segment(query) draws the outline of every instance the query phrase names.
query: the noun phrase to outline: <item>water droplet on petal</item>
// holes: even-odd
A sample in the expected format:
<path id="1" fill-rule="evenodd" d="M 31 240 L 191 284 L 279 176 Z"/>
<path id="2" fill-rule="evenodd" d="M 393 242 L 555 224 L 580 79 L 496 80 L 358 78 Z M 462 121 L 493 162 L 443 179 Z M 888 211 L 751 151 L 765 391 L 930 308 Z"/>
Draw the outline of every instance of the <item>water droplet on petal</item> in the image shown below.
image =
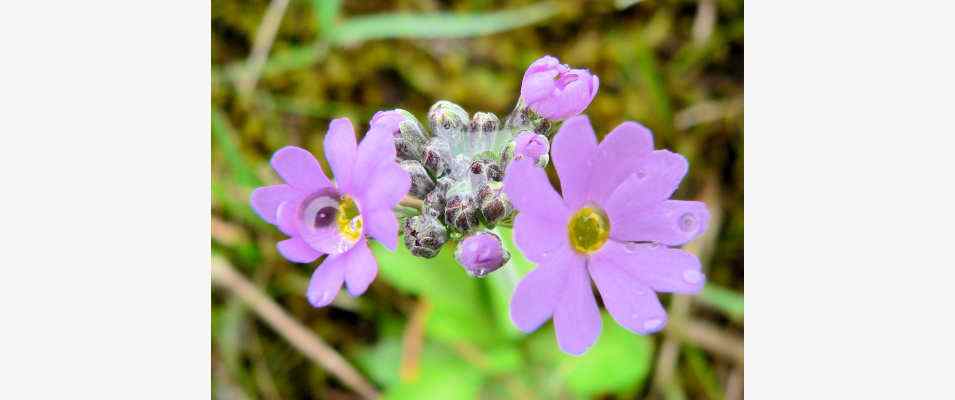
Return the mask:
<path id="1" fill-rule="evenodd" d="M 681 215 L 679 219 L 679 228 L 685 232 L 690 232 L 696 229 L 697 223 L 695 215 L 691 213 L 686 213 Z"/>
<path id="2" fill-rule="evenodd" d="M 693 285 L 698 284 L 704 280 L 705 276 L 700 272 L 696 270 L 687 270 L 683 272 L 683 279 L 688 283 Z"/>
<path id="3" fill-rule="evenodd" d="M 643 324 L 643 328 L 648 331 L 654 331 L 658 329 L 662 326 L 664 322 L 663 319 L 656 318 L 645 321 Z"/>

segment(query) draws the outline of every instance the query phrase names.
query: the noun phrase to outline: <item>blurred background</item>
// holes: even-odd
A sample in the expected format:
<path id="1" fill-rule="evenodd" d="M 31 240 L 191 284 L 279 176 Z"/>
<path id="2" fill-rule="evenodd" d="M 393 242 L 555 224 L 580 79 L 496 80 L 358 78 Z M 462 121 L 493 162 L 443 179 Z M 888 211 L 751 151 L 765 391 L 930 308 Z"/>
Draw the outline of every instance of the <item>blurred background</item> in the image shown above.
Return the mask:
<path id="1" fill-rule="evenodd" d="M 738 399 L 743 397 L 743 3 L 731 0 L 613 1 L 458 1 L 212 0 L 212 241 L 214 286 L 212 292 L 212 397 L 222 399 L 358 399 L 379 396 L 390 399 Z M 517 101 L 523 70 L 534 60 L 547 53 L 574 67 L 590 69 L 600 77 L 600 90 L 587 112 L 599 136 L 626 120 L 639 121 L 653 130 L 657 148 L 668 148 L 690 159 L 690 171 L 674 198 L 705 200 L 713 214 L 709 233 L 685 247 L 701 256 L 709 281 L 698 297 L 661 295 L 671 317 L 667 330 L 647 338 L 627 332 L 604 314 L 603 331 L 595 346 L 581 358 L 560 353 L 550 323 L 528 336 L 517 331 L 508 319 L 507 306 L 514 279 L 531 267 L 513 248 L 508 230 L 503 230 L 514 257 L 511 264 L 485 279 L 471 279 L 451 258 L 451 245 L 431 261 L 411 257 L 401 244 L 395 254 L 375 248 L 381 272 L 366 294 L 356 299 L 342 293 L 329 308 L 313 309 L 304 298 L 306 285 L 315 265 L 289 264 L 274 249 L 282 233 L 256 216 L 247 202 L 253 187 L 279 182 L 267 163 L 273 151 L 290 144 L 308 148 L 322 161 L 322 139 L 331 118 L 350 117 L 361 135 L 374 111 L 401 107 L 424 119 L 429 105 L 442 98 L 456 102 L 470 112 L 489 111 L 505 117 Z"/>

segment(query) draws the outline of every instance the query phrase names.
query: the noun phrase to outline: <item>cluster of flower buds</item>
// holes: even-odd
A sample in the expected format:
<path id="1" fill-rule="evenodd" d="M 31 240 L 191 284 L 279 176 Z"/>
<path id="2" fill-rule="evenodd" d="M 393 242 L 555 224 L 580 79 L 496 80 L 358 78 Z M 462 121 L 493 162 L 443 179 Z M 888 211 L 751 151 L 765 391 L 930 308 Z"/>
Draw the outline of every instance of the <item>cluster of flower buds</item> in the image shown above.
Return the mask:
<path id="1" fill-rule="evenodd" d="M 583 112 L 597 91 L 598 79 L 585 70 L 575 70 L 558 63 L 554 57 L 544 57 L 530 66 L 525 74 L 517 106 L 503 121 L 494 113 L 478 112 L 471 115 L 459 105 L 445 100 L 439 101 L 430 108 L 427 117 L 427 129 L 409 112 L 399 109 L 376 113 L 370 125 L 392 132 L 398 164 L 412 177 L 409 195 L 421 199 L 423 204 L 420 214 L 407 217 L 401 224 L 405 246 L 416 256 L 428 258 L 436 256 L 447 241 L 460 241 L 455 257 L 473 276 L 483 276 L 505 264 L 509 256 L 502 246 L 500 238 L 488 230 L 513 216 L 514 209 L 503 190 L 503 177 L 511 160 L 529 158 L 542 168 L 549 163 L 549 138 L 561 121 Z"/>

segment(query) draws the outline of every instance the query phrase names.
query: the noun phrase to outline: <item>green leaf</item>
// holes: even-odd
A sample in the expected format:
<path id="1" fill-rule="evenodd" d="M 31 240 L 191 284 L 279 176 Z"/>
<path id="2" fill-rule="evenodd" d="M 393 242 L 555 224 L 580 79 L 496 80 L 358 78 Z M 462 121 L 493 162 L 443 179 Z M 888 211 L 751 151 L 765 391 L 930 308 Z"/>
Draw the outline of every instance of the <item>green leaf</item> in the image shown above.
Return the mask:
<path id="1" fill-rule="evenodd" d="M 409 13 L 391 13 L 351 17 L 333 33 L 333 42 L 343 44 L 377 39 L 398 38 L 416 38 L 420 39 L 439 38 L 463 38 L 490 34 L 535 24 L 551 17 L 558 12 L 557 5 L 548 1 L 516 9 L 484 13 L 452 13 L 446 12 L 413 14 Z"/>
<path id="2" fill-rule="evenodd" d="M 381 338 L 373 347 L 366 348 L 361 352 L 355 358 L 358 365 L 374 382 L 386 388 L 399 384 L 399 372 L 402 353 L 402 344 L 400 335 Z"/>
<path id="3" fill-rule="evenodd" d="M 744 299 L 742 295 L 731 290 L 708 282 L 696 299 L 700 302 L 710 306 L 721 312 L 735 322 L 741 323 L 743 321 L 744 307 Z"/>
<path id="4" fill-rule="evenodd" d="M 651 338 L 635 334 L 620 326 L 607 313 L 602 312 L 602 332 L 594 346 L 581 356 L 577 357 L 565 354 L 559 349 L 552 324 L 548 324 L 543 328 L 533 334 L 529 342 L 530 352 L 536 364 L 543 365 L 559 364 L 558 368 L 571 391 L 581 397 L 593 397 L 599 395 L 612 393 L 627 397 L 643 387 L 651 369 L 653 358 L 654 346 Z"/>
<path id="5" fill-rule="evenodd" d="M 567 377 L 568 387 L 580 396 L 592 396 L 604 393 L 612 393 L 623 394 L 639 390 L 645 382 L 651 368 L 653 359 L 653 342 L 649 337 L 635 334 L 620 326 L 606 313 L 602 313 L 603 327 L 601 335 L 597 342 L 589 351 L 579 358 L 571 358 L 568 363 L 570 367 Z"/>
<path id="6" fill-rule="evenodd" d="M 438 347 L 428 346 L 423 352 L 418 376 L 407 382 L 403 382 L 385 391 L 382 397 L 386 400 L 395 400 L 440 399 L 444 400 L 473 399 L 477 397 L 484 379 L 480 371 L 459 358 L 450 355 L 449 350 Z"/>
<path id="7" fill-rule="evenodd" d="M 427 329 L 428 335 L 448 343 L 463 340 L 485 345 L 500 343 L 503 338 L 491 317 L 492 313 L 482 294 L 479 280 L 469 276 L 453 259 L 453 243 L 447 243 L 435 258 L 425 259 L 413 256 L 401 243 L 395 252 L 391 252 L 378 243 L 373 241 L 371 247 L 379 264 L 379 272 L 381 277 L 402 291 L 422 296 L 433 306 L 428 316 Z"/>

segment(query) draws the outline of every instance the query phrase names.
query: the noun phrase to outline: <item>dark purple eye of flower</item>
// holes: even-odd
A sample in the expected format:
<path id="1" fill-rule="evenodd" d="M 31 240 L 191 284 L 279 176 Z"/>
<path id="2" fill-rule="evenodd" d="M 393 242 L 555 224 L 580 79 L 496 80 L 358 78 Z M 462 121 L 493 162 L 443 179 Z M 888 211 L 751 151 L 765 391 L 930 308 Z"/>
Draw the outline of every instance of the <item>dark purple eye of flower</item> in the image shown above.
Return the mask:
<path id="1" fill-rule="evenodd" d="M 337 208 L 331 206 L 327 206 L 319 210 L 316 214 L 314 220 L 314 227 L 319 228 L 324 227 L 330 225 L 334 221 L 336 216 Z"/>
<path id="2" fill-rule="evenodd" d="M 347 203 L 348 196 L 342 196 L 336 192 L 331 190 L 323 190 L 309 196 L 303 203 L 300 213 L 300 222 L 305 226 L 308 231 L 313 232 L 328 230 L 332 230 L 338 232 L 342 230 L 342 223 L 341 219 L 346 216 L 342 214 L 343 210 L 343 202 Z M 348 219 L 354 218 L 356 215 L 348 215 Z"/>

